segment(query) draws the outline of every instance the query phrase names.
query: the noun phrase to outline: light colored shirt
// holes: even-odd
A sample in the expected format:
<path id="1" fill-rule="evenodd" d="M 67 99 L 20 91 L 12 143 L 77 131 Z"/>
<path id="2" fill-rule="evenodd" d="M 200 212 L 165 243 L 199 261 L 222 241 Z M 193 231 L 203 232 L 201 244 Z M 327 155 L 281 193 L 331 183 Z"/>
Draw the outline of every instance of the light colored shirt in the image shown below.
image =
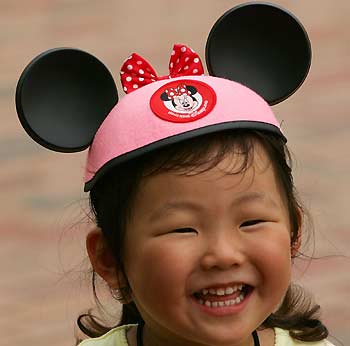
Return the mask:
<path id="1" fill-rule="evenodd" d="M 309 342 L 301 341 L 294 339 L 290 336 L 288 331 L 278 328 L 274 328 L 275 336 L 275 346 L 335 346 L 327 340 L 326 339 L 319 341 L 313 342 Z"/>
<path id="2" fill-rule="evenodd" d="M 128 324 L 130 325 L 125 325 L 112 329 L 108 332 L 100 337 L 88 339 L 85 340 L 80 343 L 79 346 L 129 346 L 126 335 L 127 331 L 131 328 L 138 325 L 134 324 Z"/>
<path id="3" fill-rule="evenodd" d="M 133 324 L 118 327 L 111 330 L 102 336 L 97 338 L 93 338 L 84 340 L 79 346 L 129 346 L 126 335 L 127 330 L 137 325 Z M 314 342 L 305 342 L 297 340 L 291 338 L 288 331 L 278 328 L 274 328 L 275 336 L 275 346 L 335 346 L 325 339 L 325 340 Z"/>

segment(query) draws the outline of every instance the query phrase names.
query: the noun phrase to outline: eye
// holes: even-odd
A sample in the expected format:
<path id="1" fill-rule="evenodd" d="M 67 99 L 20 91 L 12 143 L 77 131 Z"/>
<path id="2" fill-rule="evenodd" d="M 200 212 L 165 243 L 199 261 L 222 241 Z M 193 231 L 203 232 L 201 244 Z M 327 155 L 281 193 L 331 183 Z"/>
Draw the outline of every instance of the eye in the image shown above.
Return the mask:
<path id="1" fill-rule="evenodd" d="M 264 222 L 265 221 L 260 219 L 256 219 L 254 220 L 250 220 L 243 222 L 240 226 L 240 227 L 244 227 L 253 226 L 260 223 Z"/>
<path id="2" fill-rule="evenodd" d="M 195 229 L 191 228 L 187 227 L 189 228 L 181 228 L 173 230 L 172 233 L 197 233 L 197 231 Z"/>

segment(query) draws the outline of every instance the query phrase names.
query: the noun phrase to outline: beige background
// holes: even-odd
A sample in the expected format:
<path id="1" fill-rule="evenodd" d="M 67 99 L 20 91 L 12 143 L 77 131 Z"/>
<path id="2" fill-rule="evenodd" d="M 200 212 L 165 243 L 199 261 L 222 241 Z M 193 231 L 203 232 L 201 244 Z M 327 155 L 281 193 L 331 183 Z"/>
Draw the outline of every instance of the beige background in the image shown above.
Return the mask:
<path id="1" fill-rule="evenodd" d="M 86 196 L 82 191 L 82 177 L 86 152 L 75 154 L 61 154 L 48 151 L 35 143 L 24 133 L 17 119 L 14 104 L 15 85 L 22 70 L 32 58 L 46 49 L 63 46 L 80 48 L 97 56 L 107 65 L 116 79 L 123 60 L 134 50 L 150 61 L 160 75 L 165 74 L 172 46 L 175 42 L 188 44 L 204 58 L 204 50 L 207 34 L 218 17 L 239 2 L 224 0 L 161 1 L 73 0 L 28 0 L 24 1 L 0 0 L 0 105 L 1 115 L 0 138 L 0 271 L 0 317 L 1 345 L 52 346 L 72 346 L 75 318 L 79 312 L 92 305 L 92 301 L 87 272 L 89 268 L 84 248 L 84 237 L 90 226 L 86 218 Z M 291 10 L 304 24 L 311 38 L 314 57 L 309 77 L 301 89 L 288 100 L 273 108 L 282 124 L 296 158 L 295 177 L 302 198 L 314 216 L 317 250 L 315 254 L 324 258 L 312 261 L 308 268 L 306 262 L 297 262 L 295 266 L 295 278 L 313 292 L 323 308 L 323 315 L 332 333 L 346 345 L 350 343 L 350 262 L 349 258 L 350 224 L 350 159 L 349 155 L 350 141 L 350 94 L 350 2 L 346 0 L 330 1 L 309 0 L 291 1 L 273 1 Z"/>

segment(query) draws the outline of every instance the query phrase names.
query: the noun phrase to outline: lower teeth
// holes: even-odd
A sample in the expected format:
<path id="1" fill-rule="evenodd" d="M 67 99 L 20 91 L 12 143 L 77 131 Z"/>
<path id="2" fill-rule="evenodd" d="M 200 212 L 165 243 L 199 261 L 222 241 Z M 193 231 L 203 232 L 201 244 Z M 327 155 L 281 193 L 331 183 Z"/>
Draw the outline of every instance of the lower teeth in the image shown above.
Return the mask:
<path id="1" fill-rule="evenodd" d="M 224 301 L 211 301 L 200 299 L 198 300 L 201 305 L 205 305 L 208 307 L 220 307 L 236 305 L 240 303 L 240 302 L 244 300 L 245 294 L 241 292 L 240 296 L 239 296 L 234 299 L 232 299 Z"/>

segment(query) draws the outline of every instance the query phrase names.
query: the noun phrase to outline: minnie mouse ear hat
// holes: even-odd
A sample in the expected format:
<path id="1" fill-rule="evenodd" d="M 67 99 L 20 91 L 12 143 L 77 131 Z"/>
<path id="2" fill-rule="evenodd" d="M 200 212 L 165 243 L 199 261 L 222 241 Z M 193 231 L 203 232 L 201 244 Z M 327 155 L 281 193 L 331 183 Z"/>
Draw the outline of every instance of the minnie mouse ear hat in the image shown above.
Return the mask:
<path id="1" fill-rule="evenodd" d="M 77 152 L 89 147 L 85 177 L 85 191 L 89 191 L 104 174 L 116 165 L 167 145 L 206 134 L 231 129 L 255 129 L 271 132 L 286 140 L 269 105 L 277 104 L 287 98 L 297 90 L 303 82 L 310 68 L 311 48 L 308 37 L 302 25 L 293 15 L 278 6 L 262 2 L 252 2 L 235 7 L 224 14 L 214 25 L 209 35 L 206 46 L 206 58 L 208 70 L 211 76 L 204 76 L 200 58 L 192 49 L 184 45 L 175 45 L 170 58 L 168 76 L 158 76 L 150 64 L 140 56 L 134 53 L 124 63 L 121 70 L 123 88 L 127 95 L 118 102 L 118 93 L 112 76 L 105 66 L 92 55 L 76 49 L 60 48 L 47 51 L 35 58 L 24 70 L 18 82 L 16 93 L 16 107 L 22 126 L 35 141 L 49 149 L 62 152 Z"/>

